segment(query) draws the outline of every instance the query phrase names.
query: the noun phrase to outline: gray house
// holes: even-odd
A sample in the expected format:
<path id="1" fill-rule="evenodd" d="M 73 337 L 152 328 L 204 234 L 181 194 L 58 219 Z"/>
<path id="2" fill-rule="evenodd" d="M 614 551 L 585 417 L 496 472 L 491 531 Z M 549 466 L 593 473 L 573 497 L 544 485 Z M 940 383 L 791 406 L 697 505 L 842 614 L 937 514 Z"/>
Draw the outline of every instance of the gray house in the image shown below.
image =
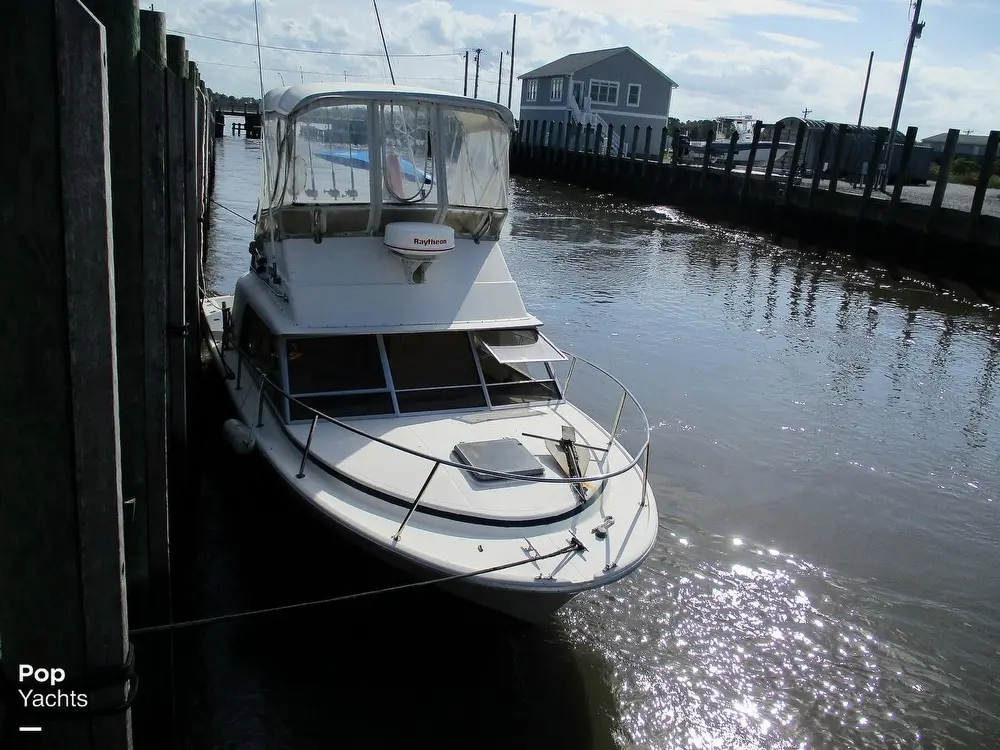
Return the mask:
<path id="1" fill-rule="evenodd" d="M 612 150 L 628 153 L 634 127 L 639 125 L 641 134 L 651 125 L 654 132 L 654 148 L 658 147 L 661 129 L 667 125 L 672 92 L 679 85 L 630 48 L 626 46 L 602 50 L 571 54 L 519 76 L 522 83 L 519 119 L 523 121 L 539 120 L 596 126 L 602 124 L 604 133 L 613 126 Z M 626 143 L 618 144 L 621 125 L 626 125 Z M 640 150 L 644 144 L 644 134 L 639 143 Z"/>

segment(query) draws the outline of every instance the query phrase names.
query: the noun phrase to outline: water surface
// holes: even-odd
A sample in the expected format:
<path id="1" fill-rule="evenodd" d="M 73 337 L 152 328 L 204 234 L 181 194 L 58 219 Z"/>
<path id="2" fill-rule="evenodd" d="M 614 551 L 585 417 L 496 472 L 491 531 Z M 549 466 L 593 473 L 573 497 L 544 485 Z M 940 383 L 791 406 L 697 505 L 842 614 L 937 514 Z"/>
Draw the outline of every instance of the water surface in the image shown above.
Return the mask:
<path id="1" fill-rule="evenodd" d="M 1000 742 L 1000 536 L 996 512 L 1000 493 L 1000 314 L 984 304 L 839 257 L 820 258 L 774 247 L 758 236 L 699 223 L 668 207 L 642 205 L 542 181 L 514 179 L 503 249 L 529 308 L 558 343 L 614 370 L 639 397 L 654 427 L 651 478 L 661 516 L 659 541 L 644 569 L 621 584 L 579 598 L 541 629 L 515 626 L 428 589 L 177 633 L 179 748 L 298 748 L 430 746 L 640 748 L 991 747 Z M 174 548 L 179 618 L 194 617 L 358 591 L 405 580 L 344 544 L 254 462 L 228 456 L 217 434 L 219 412 L 206 422 L 201 497 L 182 508 Z M 218 144 L 216 200 L 246 217 L 253 214 L 258 193 L 257 144 L 229 136 Z M 248 263 L 249 224 L 215 206 L 208 285 L 226 294 Z M 576 375 L 571 396 L 602 417 L 613 414 L 617 396 Z"/>

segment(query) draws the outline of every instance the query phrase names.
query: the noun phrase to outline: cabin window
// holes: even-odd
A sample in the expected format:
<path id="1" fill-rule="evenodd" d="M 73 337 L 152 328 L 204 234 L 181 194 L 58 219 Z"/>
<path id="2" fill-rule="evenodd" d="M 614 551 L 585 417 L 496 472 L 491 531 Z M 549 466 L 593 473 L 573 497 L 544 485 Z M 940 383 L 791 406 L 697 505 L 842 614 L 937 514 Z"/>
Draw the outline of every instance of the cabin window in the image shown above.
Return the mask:
<path id="1" fill-rule="evenodd" d="M 555 78 L 551 80 L 550 99 L 552 101 L 561 101 L 563 93 L 563 78 Z"/>
<path id="2" fill-rule="evenodd" d="M 538 83 L 537 79 L 531 79 L 526 82 L 526 101 L 531 102 L 536 101 L 537 97 Z"/>
<path id="3" fill-rule="evenodd" d="M 465 332 L 441 332 L 443 333 L 393 334 L 383 336 L 384 346 L 400 412 L 407 412 L 486 407 L 486 400 L 468 336 Z"/>
<path id="4" fill-rule="evenodd" d="M 239 338 L 239 347 L 245 353 L 252 364 L 261 369 L 269 380 L 280 385 L 281 381 L 280 371 L 279 344 L 278 339 L 267 327 L 253 308 L 248 305 L 244 310 L 240 325 Z"/>
<path id="5" fill-rule="evenodd" d="M 392 413 L 394 408 L 384 374 L 377 336 L 372 335 L 348 335 L 331 337 L 292 338 L 285 343 L 290 393 L 311 407 L 333 417 L 341 417 Z M 295 420 L 311 418 L 311 413 L 294 402 L 290 409 L 290 419 Z"/>

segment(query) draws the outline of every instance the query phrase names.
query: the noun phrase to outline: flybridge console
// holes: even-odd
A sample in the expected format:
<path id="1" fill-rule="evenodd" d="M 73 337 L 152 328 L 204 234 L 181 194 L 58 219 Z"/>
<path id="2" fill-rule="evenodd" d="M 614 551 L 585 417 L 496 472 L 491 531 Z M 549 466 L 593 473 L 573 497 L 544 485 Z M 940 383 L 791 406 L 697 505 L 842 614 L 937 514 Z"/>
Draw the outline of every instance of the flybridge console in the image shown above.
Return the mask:
<path id="1" fill-rule="evenodd" d="M 386 225 L 383 243 L 390 251 L 401 258 L 407 275 L 407 280 L 411 283 L 424 283 L 426 271 L 431 263 L 455 248 L 455 233 L 453 228 L 445 225 L 417 222 L 395 222 Z"/>

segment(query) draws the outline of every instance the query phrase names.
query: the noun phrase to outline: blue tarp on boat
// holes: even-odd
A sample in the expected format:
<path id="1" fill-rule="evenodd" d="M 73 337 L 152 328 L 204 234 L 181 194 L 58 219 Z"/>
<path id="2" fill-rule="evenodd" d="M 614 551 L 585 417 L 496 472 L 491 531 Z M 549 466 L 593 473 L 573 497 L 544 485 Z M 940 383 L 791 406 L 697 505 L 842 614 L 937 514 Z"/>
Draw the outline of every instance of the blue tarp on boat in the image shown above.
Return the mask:
<path id="1" fill-rule="evenodd" d="M 370 165 L 368 149 L 359 149 L 357 150 L 328 150 L 314 153 L 318 157 L 336 164 L 368 170 Z M 403 174 L 409 181 L 418 181 L 418 174 L 429 185 L 432 181 L 432 177 L 423 172 L 418 172 L 411 161 L 399 158 Z"/>

